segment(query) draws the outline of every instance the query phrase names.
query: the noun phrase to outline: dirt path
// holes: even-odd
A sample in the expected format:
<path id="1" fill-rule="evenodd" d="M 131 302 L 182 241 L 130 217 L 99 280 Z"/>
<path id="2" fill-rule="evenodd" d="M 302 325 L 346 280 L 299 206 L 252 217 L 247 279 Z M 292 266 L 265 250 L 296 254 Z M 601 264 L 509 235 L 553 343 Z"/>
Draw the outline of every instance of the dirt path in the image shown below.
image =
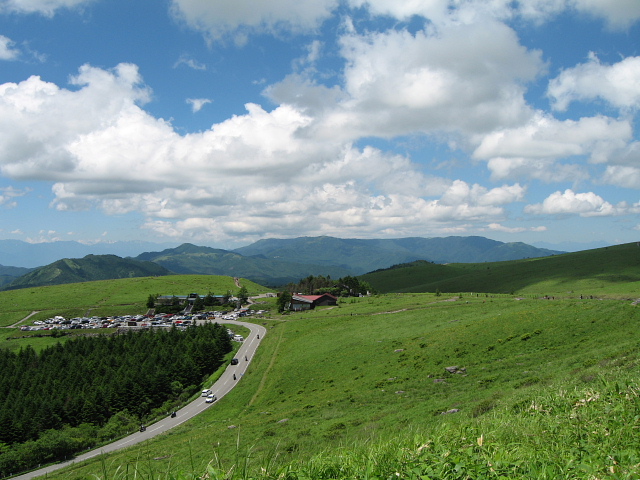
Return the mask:
<path id="1" fill-rule="evenodd" d="M 256 391 L 250 400 L 247 406 L 251 406 L 263 388 L 268 374 L 276 360 L 280 344 L 282 340 L 282 336 L 283 334 L 282 329 L 278 329 L 277 336 L 278 334 L 278 339 L 272 355 L 269 364 L 264 372 Z"/>
<path id="2" fill-rule="evenodd" d="M 30 318 L 34 315 L 40 312 L 38 311 L 32 311 L 30 314 L 25 317 L 14 324 L 6 327 L 4 328 L 14 328 L 18 326 Z"/>

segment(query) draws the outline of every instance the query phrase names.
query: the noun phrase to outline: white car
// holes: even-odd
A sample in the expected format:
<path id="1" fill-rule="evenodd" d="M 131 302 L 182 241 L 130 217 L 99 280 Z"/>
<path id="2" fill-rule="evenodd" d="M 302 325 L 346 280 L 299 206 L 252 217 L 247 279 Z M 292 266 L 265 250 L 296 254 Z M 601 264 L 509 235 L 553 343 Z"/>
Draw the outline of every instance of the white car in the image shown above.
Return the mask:
<path id="1" fill-rule="evenodd" d="M 217 399 L 217 397 L 213 394 L 209 394 L 206 399 L 206 403 L 212 403 L 216 401 Z"/>
<path id="2" fill-rule="evenodd" d="M 212 393 L 210 389 L 204 389 L 206 390 L 202 390 L 201 396 L 203 397 L 207 397 L 209 394 L 213 394 Z"/>

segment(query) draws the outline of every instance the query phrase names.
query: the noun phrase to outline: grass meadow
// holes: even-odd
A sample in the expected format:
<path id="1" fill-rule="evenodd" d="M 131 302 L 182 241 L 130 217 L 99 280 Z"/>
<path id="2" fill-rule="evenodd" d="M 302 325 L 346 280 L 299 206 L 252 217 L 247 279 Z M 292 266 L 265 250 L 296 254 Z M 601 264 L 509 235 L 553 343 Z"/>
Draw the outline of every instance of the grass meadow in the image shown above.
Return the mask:
<path id="1" fill-rule="evenodd" d="M 158 277 L 141 277 L 117 280 L 109 280 L 31 288 L 0 292 L 0 327 L 14 325 L 34 311 L 38 312 L 30 320 L 37 320 L 59 315 L 67 317 L 119 315 L 145 313 L 149 294 L 172 295 L 186 295 L 193 292 L 205 295 L 210 292 L 221 295 L 229 291 L 234 294 L 239 290 L 232 277 L 201 275 L 173 275 Z M 240 279 L 241 285 L 246 286 L 250 295 L 256 295 L 270 290 L 246 279 Z"/>
<path id="2" fill-rule="evenodd" d="M 424 262 L 408 266 L 369 273 L 360 277 L 368 282 L 377 290 L 384 293 L 395 292 L 484 292 L 504 294 L 570 296 L 583 295 L 606 296 L 620 298 L 640 295 L 640 246 L 635 243 L 614 246 L 548 257 L 501 262 L 439 265 Z"/>
<path id="3" fill-rule="evenodd" d="M 640 474 L 640 388 L 638 380 L 640 310 L 628 299 L 609 297 L 582 299 L 575 295 L 549 300 L 537 295 L 439 295 L 424 293 L 406 293 L 347 299 L 335 307 L 262 319 L 269 330 L 250 368 L 234 390 L 200 416 L 151 441 L 49 474 L 49 479 L 184 479 L 189 478 L 242 479 L 537 478 L 638 478 Z M 449 373 L 445 367 L 458 367 L 457 373 Z M 118 302 L 131 304 L 123 294 Z"/>

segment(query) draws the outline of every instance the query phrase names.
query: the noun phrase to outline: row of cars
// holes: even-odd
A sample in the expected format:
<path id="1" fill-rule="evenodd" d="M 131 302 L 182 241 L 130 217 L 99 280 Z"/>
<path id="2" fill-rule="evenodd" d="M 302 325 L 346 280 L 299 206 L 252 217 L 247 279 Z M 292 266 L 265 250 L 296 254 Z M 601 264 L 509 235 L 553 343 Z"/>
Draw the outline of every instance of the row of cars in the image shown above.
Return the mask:
<path id="1" fill-rule="evenodd" d="M 77 317 L 69 319 L 59 316 L 34 321 L 32 325 L 24 325 L 19 328 L 24 331 L 43 330 L 89 329 L 131 327 L 186 327 L 193 324 L 198 320 L 231 320 L 252 315 L 267 313 L 263 310 L 256 311 L 247 309 L 236 311 L 211 311 L 192 315 L 176 314 L 134 315 L 122 315 L 102 317 L 97 316 L 87 317 Z"/>
<path id="2" fill-rule="evenodd" d="M 32 325 L 27 325 L 21 326 L 21 330 L 47 330 L 58 329 L 62 330 L 71 329 L 87 329 L 110 328 L 145 326 L 163 326 L 182 325 L 187 326 L 192 324 L 193 320 L 182 317 L 175 319 L 161 315 L 154 316 L 140 315 L 125 315 L 121 316 L 116 316 L 100 317 L 96 316 L 88 317 L 77 317 L 68 319 L 61 316 L 57 316 L 41 320 L 34 321 Z"/>

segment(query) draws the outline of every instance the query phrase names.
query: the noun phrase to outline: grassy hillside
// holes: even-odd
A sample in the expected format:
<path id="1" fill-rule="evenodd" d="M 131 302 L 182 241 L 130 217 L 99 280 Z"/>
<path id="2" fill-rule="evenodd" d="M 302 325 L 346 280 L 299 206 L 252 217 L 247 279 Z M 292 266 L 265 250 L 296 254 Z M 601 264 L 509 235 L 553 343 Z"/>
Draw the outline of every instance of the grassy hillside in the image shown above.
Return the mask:
<path id="1" fill-rule="evenodd" d="M 443 294 L 399 293 L 341 300 L 339 306 L 261 320 L 269 329 L 254 361 L 237 388 L 205 413 L 151 442 L 51 473 L 49 479 L 225 478 L 349 479 L 354 478 L 612 478 L 640 478 L 640 437 L 636 434 L 640 415 L 640 386 L 637 379 L 640 351 L 636 336 L 640 315 L 637 304 L 639 247 L 631 244 L 537 260 L 471 265 L 441 265 L 419 262 L 412 266 L 377 273 L 396 276 L 394 282 L 422 280 L 422 285 L 437 285 Z M 111 282 L 75 296 L 61 290 L 56 295 L 76 298 L 73 309 L 134 307 L 144 303 L 149 292 L 182 294 L 184 283 L 152 289 L 154 282 L 190 278 L 181 276 Z M 29 311 L 42 303 L 43 293 L 33 301 L 26 290 L 21 298 L 3 296 L 19 292 L 0 292 L 0 312 L 3 306 Z M 205 292 L 207 277 L 197 277 L 190 291 Z M 512 285 L 516 295 L 498 293 Z M 145 280 L 143 288 L 124 283 Z"/>
<path id="2" fill-rule="evenodd" d="M 394 472 L 403 471 L 401 478 L 427 478 L 429 468 L 442 474 L 433 478 L 501 478 L 535 478 L 613 478 L 609 472 L 638 472 L 638 436 L 633 428 L 640 413 L 639 391 L 631 375 L 639 364 L 637 332 L 640 310 L 628 300 L 549 300 L 496 295 L 488 297 L 405 294 L 347 300 L 336 307 L 307 313 L 274 317 L 255 361 L 236 389 L 205 413 L 153 441 L 51 474 L 47 478 L 191 478 L 181 472 L 203 475 L 209 467 L 209 478 L 394 478 Z M 458 366 L 457 373 L 449 373 L 445 367 Z M 614 478 L 637 478 L 625 474 Z"/>
<path id="3" fill-rule="evenodd" d="M 620 295 L 640 295 L 640 247 L 634 243 L 541 258 L 489 263 L 436 265 L 426 262 L 418 262 L 360 276 L 380 292 L 475 292 L 563 295 L 601 295 L 605 294 Z"/>
<path id="4" fill-rule="evenodd" d="M 173 275 L 162 277 L 144 277 L 79 283 L 32 288 L 0 292 L 0 327 L 13 325 L 34 311 L 38 312 L 31 320 L 43 319 L 56 315 L 68 317 L 91 315 L 137 314 L 146 312 L 146 302 L 150 294 L 173 295 L 184 295 L 195 292 L 204 295 L 210 292 L 221 295 L 229 291 L 235 293 L 239 290 L 232 277 L 208 275 Z M 240 284 L 246 287 L 251 295 L 267 292 L 266 288 L 245 279 L 240 279 Z"/>
<path id="5" fill-rule="evenodd" d="M 172 272 L 155 263 L 122 258 L 114 255 L 88 255 L 80 259 L 72 259 L 66 258 L 42 267 L 36 268 L 16 279 L 4 288 L 8 290 L 49 285 L 56 285 L 100 280 L 139 277 L 170 275 Z"/>

